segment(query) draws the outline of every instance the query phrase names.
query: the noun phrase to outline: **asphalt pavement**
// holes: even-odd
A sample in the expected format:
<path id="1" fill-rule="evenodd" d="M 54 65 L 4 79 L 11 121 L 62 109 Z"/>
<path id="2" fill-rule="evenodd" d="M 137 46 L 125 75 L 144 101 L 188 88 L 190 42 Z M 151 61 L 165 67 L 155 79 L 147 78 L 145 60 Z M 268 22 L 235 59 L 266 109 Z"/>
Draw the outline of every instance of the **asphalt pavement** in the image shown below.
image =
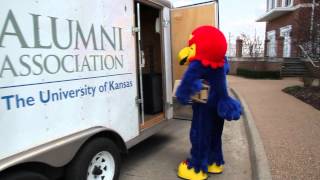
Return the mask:
<path id="1" fill-rule="evenodd" d="M 179 108 L 175 107 L 175 117 L 179 119 L 173 119 L 168 126 L 161 131 L 141 143 L 130 149 L 129 154 L 124 159 L 120 177 L 120 180 L 173 180 L 180 179 L 176 176 L 178 164 L 189 156 L 190 145 L 189 138 L 189 131 L 191 123 L 190 118 L 192 114 L 190 107 Z M 226 161 L 225 170 L 222 174 L 214 175 L 210 175 L 208 179 L 223 180 L 248 180 L 252 179 L 251 162 L 247 137 L 243 118 L 238 121 L 226 122 L 223 134 L 223 145 L 225 161 Z"/>

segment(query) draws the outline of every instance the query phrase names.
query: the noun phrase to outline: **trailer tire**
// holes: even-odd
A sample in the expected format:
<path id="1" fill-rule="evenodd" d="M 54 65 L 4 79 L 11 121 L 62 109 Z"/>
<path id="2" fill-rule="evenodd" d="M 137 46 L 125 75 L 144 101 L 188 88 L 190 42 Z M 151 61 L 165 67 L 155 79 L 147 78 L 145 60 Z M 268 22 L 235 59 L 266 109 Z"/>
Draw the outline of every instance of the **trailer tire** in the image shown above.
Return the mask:
<path id="1" fill-rule="evenodd" d="M 99 137 L 92 140 L 86 144 L 80 150 L 70 164 L 68 165 L 66 173 L 66 179 L 69 180 L 117 180 L 119 176 L 120 168 L 120 152 L 118 147 L 111 140 L 107 138 L 103 138 Z"/>
<path id="2" fill-rule="evenodd" d="M 49 180 L 48 178 L 41 174 L 35 172 L 27 171 L 16 171 L 11 173 L 10 173 L 0 177 L 1 180 Z"/>

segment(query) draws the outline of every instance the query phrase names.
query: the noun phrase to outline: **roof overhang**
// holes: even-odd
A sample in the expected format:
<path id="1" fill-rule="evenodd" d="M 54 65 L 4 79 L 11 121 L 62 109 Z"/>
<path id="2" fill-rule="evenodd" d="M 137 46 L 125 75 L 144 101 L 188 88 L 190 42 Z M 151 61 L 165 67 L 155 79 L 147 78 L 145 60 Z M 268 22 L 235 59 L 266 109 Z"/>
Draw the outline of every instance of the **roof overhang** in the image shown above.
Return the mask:
<path id="1" fill-rule="evenodd" d="M 172 8 L 172 3 L 170 1 L 166 0 L 147 0 L 154 3 L 155 3 L 159 5 L 169 7 L 167 8 Z"/>
<path id="2" fill-rule="evenodd" d="M 174 8 L 181 8 L 200 5 L 206 4 L 213 3 L 213 2 L 218 3 L 218 0 L 203 0 L 191 1 L 181 0 L 179 1 L 175 1 L 175 3 L 173 3 Z"/>
<path id="3" fill-rule="evenodd" d="M 269 11 L 261 17 L 260 18 L 255 21 L 257 22 L 265 22 L 270 21 L 284 15 L 289 13 L 297 9 L 296 7 L 278 7 L 276 8 L 275 8 Z"/>

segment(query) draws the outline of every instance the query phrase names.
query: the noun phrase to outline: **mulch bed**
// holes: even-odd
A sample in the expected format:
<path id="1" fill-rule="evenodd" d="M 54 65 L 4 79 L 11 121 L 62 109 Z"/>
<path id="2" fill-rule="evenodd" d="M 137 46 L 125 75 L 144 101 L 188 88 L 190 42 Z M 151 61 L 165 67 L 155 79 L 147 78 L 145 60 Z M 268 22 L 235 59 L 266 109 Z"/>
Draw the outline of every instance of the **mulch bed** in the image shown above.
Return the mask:
<path id="1" fill-rule="evenodd" d="M 297 98 L 319 110 L 320 110 L 320 87 L 309 87 L 295 86 L 291 86 L 293 87 L 288 87 L 282 90 L 285 92 Z"/>

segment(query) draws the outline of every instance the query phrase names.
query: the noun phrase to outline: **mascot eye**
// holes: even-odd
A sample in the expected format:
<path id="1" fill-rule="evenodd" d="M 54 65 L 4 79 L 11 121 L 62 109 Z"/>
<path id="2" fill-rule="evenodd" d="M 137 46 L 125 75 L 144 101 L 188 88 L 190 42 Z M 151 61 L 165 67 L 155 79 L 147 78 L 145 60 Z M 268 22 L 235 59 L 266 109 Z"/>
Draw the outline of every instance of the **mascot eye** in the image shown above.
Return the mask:
<path id="1" fill-rule="evenodd" d="M 192 35 L 189 35 L 189 40 L 191 40 L 192 39 L 194 35 L 190 34 Z"/>

